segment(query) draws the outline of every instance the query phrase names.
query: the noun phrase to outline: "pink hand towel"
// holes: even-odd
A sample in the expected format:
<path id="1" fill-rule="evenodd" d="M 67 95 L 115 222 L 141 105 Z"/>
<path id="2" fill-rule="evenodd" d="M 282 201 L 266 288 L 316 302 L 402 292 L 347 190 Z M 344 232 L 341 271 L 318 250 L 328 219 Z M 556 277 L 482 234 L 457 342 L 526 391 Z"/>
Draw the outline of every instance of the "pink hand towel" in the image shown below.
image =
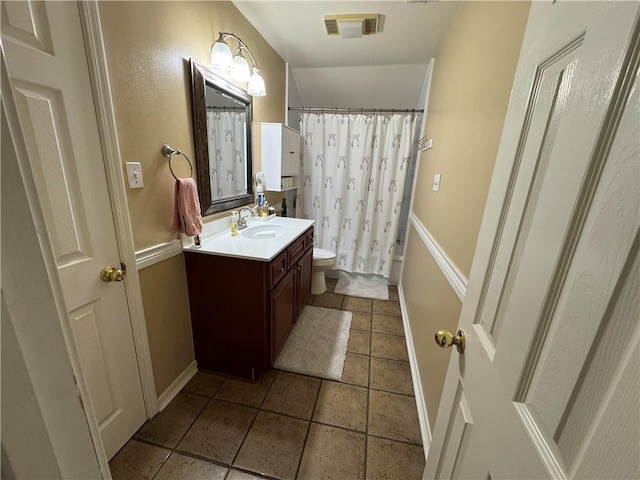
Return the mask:
<path id="1" fill-rule="evenodd" d="M 176 179 L 175 190 L 174 214 L 171 229 L 171 233 L 185 233 L 189 236 L 200 234 L 202 230 L 203 226 L 197 189 L 194 179 L 189 177 Z"/>

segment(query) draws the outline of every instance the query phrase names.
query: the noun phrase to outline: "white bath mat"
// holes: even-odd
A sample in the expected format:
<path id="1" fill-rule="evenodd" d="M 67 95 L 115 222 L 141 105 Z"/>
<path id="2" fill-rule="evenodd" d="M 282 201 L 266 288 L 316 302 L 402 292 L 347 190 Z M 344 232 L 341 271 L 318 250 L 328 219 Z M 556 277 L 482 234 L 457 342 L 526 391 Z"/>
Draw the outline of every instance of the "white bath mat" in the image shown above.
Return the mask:
<path id="1" fill-rule="evenodd" d="M 305 306 L 293 330 L 274 364 L 273 368 L 340 381 L 342 376 L 352 316 L 351 312 L 311 306 Z"/>
<path id="2" fill-rule="evenodd" d="M 340 272 L 340 277 L 334 289 L 334 293 L 345 295 L 383 300 L 389 300 L 388 283 L 384 277 L 373 275 L 363 275 L 344 272 Z"/>

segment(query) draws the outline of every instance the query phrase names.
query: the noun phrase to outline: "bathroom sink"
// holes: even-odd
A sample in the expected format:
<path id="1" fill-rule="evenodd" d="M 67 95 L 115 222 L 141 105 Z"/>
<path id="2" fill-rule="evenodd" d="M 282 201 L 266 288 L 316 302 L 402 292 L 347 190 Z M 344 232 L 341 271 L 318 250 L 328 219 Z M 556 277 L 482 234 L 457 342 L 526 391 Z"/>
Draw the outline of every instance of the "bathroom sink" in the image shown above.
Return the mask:
<path id="1" fill-rule="evenodd" d="M 288 229 L 285 227 L 278 225 L 261 225 L 257 226 L 253 226 L 241 231 L 242 235 L 248 238 L 255 239 L 271 239 L 279 237 L 287 233 Z"/>

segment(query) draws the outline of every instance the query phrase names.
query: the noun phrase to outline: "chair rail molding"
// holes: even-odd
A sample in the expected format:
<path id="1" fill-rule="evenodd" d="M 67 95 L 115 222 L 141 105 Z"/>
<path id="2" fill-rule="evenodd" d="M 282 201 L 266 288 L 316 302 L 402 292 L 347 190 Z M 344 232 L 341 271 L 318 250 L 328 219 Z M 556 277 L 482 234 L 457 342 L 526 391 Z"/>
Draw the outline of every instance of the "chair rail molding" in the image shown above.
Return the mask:
<path id="1" fill-rule="evenodd" d="M 460 300 L 463 301 L 466 293 L 468 280 L 446 254 L 442 248 L 431 234 L 412 211 L 409 216 L 410 222 L 433 257 L 445 277 Z"/>
<path id="2" fill-rule="evenodd" d="M 179 255 L 183 252 L 182 242 L 178 239 L 162 243 L 135 252 L 136 260 L 136 265 L 138 270 L 143 269 L 172 257 Z"/>

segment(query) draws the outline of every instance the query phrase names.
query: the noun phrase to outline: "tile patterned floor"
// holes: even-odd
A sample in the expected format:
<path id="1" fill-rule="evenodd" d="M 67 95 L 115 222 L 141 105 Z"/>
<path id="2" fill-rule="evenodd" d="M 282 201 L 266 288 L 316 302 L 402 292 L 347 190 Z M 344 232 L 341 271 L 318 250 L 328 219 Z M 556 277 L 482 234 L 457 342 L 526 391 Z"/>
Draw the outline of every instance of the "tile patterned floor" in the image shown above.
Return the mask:
<path id="1" fill-rule="evenodd" d="M 402 480 L 421 479 L 424 463 L 417 413 L 397 293 L 397 289 L 390 287 L 390 301 L 381 301 L 333 294 L 336 280 L 327 279 L 329 292 L 310 298 L 307 303 L 318 306 L 353 311 L 353 317 L 342 381 L 338 382 L 276 370 L 269 371 L 253 384 L 199 372 L 165 410 L 146 423 L 110 462 L 113 478 L 137 480 L 200 479 L 233 480 L 271 479 Z"/>

